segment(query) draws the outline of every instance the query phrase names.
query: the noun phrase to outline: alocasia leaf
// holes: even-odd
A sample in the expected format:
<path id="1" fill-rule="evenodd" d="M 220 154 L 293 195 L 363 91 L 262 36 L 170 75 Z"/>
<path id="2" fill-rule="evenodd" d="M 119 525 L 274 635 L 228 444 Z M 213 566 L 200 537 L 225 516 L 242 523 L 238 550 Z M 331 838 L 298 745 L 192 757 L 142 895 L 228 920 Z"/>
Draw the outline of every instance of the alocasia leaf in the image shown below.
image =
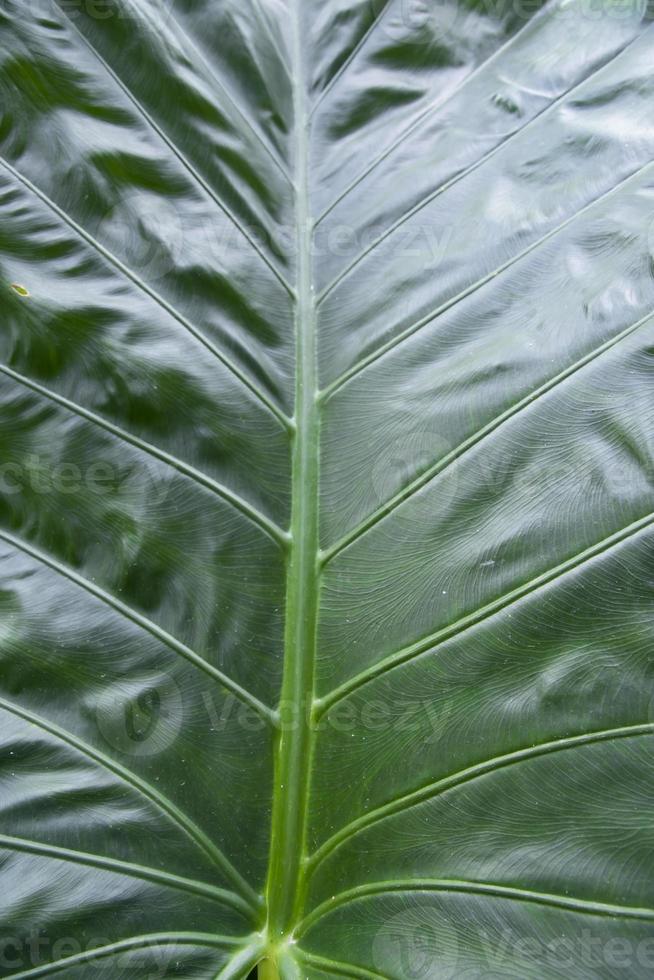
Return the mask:
<path id="1" fill-rule="evenodd" d="M 654 968 L 654 74 L 654 27 L 639 0 L 6 0 L 0 4 L 0 974 L 17 978 L 236 978 L 426 980 L 650 977 Z"/>

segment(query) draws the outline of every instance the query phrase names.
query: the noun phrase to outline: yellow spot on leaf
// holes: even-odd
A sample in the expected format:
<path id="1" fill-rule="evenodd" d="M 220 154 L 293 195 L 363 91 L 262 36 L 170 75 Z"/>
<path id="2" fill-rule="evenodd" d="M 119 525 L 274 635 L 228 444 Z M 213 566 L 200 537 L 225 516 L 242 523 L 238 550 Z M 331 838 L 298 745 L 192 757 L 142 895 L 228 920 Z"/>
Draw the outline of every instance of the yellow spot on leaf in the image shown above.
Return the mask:
<path id="1" fill-rule="evenodd" d="M 28 297 L 30 294 L 28 290 L 23 286 L 16 283 L 12 283 L 11 288 L 22 297 Z"/>

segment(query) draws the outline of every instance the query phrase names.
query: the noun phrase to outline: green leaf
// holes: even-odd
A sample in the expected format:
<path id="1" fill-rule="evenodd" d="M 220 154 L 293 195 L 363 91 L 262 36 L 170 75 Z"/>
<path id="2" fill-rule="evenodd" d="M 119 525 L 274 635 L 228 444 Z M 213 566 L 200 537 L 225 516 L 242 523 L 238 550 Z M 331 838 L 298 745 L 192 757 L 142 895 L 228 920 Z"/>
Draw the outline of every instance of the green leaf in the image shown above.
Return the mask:
<path id="1" fill-rule="evenodd" d="M 654 27 L 642 0 L 19 0 L 0 0 L 0 318 L 0 975 L 21 978 L 239 980 L 256 969 L 261 980 L 650 977 L 654 968 L 654 761 L 654 400 Z"/>

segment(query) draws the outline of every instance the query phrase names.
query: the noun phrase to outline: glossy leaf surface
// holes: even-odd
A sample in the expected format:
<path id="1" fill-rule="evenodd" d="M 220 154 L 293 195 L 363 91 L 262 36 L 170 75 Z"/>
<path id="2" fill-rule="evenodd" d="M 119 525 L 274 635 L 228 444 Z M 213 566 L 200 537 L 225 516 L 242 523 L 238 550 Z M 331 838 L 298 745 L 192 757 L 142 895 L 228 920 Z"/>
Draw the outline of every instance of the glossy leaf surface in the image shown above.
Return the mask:
<path id="1" fill-rule="evenodd" d="M 646 978 L 654 968 L 654 565 L 654 26 L 639 0 L 456 0 L 0 0 L 0 976 L 108 980 L 153 978 L 304 978 Z"/>

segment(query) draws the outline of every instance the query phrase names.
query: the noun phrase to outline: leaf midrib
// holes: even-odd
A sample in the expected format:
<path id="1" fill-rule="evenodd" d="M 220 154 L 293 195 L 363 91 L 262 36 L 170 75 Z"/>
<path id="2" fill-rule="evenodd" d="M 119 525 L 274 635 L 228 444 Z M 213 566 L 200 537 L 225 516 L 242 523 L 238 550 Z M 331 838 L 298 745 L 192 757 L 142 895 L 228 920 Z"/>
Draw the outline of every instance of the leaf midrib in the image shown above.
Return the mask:
<path id="1" fill-rule="evenodd" d="M 296 196 L 297 238 L 299 261 L 298 287 L 295 292 L 297 345 L 295 433 L 282 411 L 220 354 L 216 355 L 278 419 L 293 437 L 293 503 L 291 531 L 292 538 L 287 559 L 287 606 L 284 675 L 280 710 L 287 697 L 300 712 L 290 733 L 281 732 L 278 737 L 270 867 L 267 889 L 269 901 L 271 928 L 280 936 L 286 935 L 298 917 L 306 833 L 306 817 L 313 737 L 301 711 L 310 704 L 326 709 L 324 703 L 314 701 L 314 677 L 316 650 L 316 629 L 320 574 L 320 556 L 318 534 L 319 410 L 316 358 L 316 306 L 311 255 L 312 227 L 309 202 L 308 171 L 309 112 L 302 54 L 301 0 L 290 0 L 294 23 L 295 49 L 292 83 L 294 87 L 297 171 Z M 298 960 L 332 965 L 337 973 L 351 970 L 353 976 L 378 977 L 382 975 L 348 964 L 342 964 L 298 951 Z M 423 320 L 387 347 L 374 354 L 374 360 L 402 341 L 428 320 Z M 405 649 L 384 662 L 384 670 L 407 660 Z M 354 375 L 335 380 L 323 394 L 328 396 Z M 396 890 L 405 886 L 404 882 L 382 882 L 368 887 L 391 886 Z M 415 880 L 410 883 L 415 890 L 428 886 L 430 882 Z M 369 365 L 365 359 L 353 369 L 355 374 Z M 73 580 L 85 587 L 89 586 L 75 572 Z M 568 561 L 555 569 L 567 571 L 572 567 Z M 37 189 L 23 181 L 28 188 L 36 191 L 45 203 L 49 203 Z M 187 476 L 198 478 L 192 467 L 187 467 Z M 273 723 L 279 714 L 266 709 Z M 543 575 L 527 585 L 543 584 Z M 45 563 L 57 571 L 63 570 L 46 559 Z M 597 545 L 582 554 L 597 554 Z M 254 957 L 254 947 L 247 947 L 248 957 Z M 224 488 L 214 485 L 211 489 L 224 494 Z M 441 880 L 434 879 L 430 884 L 440 888 Z M 644 527 L 642 520 L 628 529 Z M 411 658 L 418 653 L 415 647 L 410 647 Z M 174 464 L 166 453 L 164 461 Z M 43 556 L 28 552 L 43 561 Z M 258 515 L 249 514 L 257 523 Z M 114 597 L 108 597 L 116 609 Z M 23 544 L 12 539 L 18 548 Z"/>
<path id="2" fill-rule="evenodd" d="M 313 225 L 310 210 L 309 181 L 309 137 L 310 129 L 307 80 L 305 73 L 301 0 L 294 0 L 291 10 L 293 25 L 293 90 L 295 133 L 295 204 L 297 271 L 295 318 L 296 352 L 295 405 L 293 439 L 291 541 L 287 556 L 286 612 L 283 680 L 278 714 L 282 729 L 277 735 L 274 776 L 270 858 L 266 890 L 268 909 L 268 937 L 272 956 L 276 956 L 292 933 L 293 927 L 302 912 L 308 800 L 314 733 L 305 713 L 313 708 L 320 570 L 318 517 L 319 415 L 316 334 L 316 308 L 312 253 Z M 294 711 L 290 724 L 284 724 L 283 705 L 290 705 Z"/>

